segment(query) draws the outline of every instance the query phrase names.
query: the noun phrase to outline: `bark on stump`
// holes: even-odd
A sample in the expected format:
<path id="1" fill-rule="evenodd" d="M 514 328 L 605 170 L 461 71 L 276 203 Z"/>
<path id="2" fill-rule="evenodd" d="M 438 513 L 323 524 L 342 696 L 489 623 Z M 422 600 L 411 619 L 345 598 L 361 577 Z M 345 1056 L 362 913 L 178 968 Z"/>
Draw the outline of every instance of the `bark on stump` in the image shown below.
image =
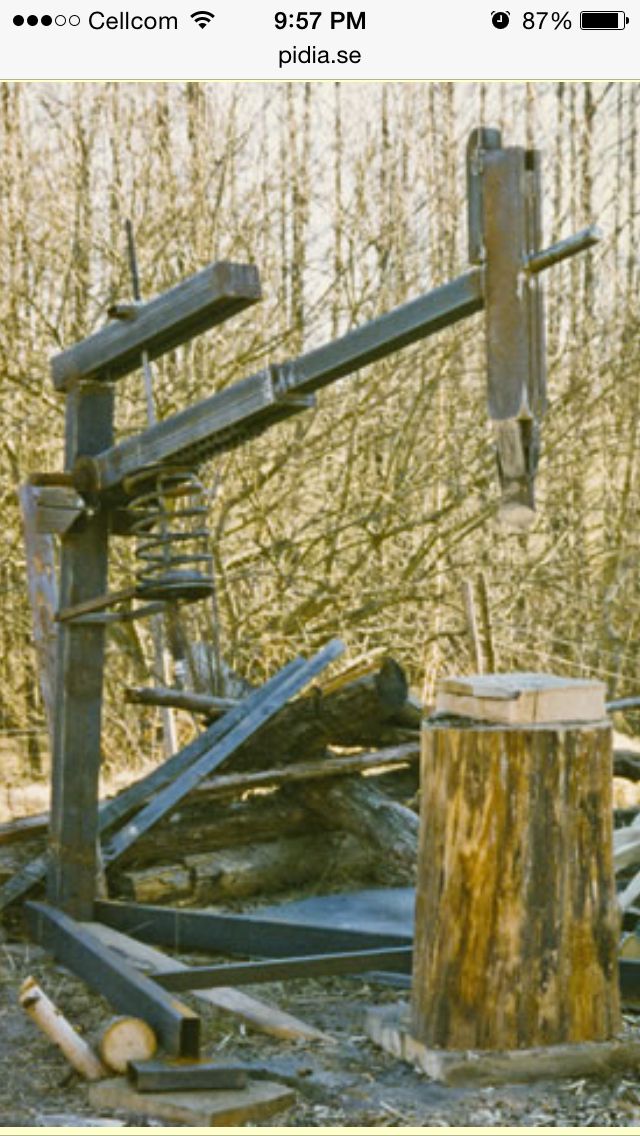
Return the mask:
<path id="1" fill-rule="evenodd" d="M 603 721 L 574 727 L 506 727 L 471 723 L 467 729 L 428 725 L 423 732 L 421 821 L 410 1034 L 425 1046 L 449 1049 L 511 1049 L 610 1039 L 620 1025 L 617 956 L 619 925 L 612 860 L 612 762 L 610 725 Z"/>

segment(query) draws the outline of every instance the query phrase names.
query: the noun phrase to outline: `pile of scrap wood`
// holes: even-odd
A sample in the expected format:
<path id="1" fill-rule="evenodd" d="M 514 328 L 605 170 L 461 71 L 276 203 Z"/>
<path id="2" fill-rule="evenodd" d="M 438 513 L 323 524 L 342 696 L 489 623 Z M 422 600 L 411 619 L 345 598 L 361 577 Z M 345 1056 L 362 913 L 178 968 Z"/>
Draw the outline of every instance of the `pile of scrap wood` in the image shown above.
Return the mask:
<path id="1" fill-rule="evenodd" d="M 110 842 L 108 829 L 104 838 L 110 896 L 150 903 L 202 905 L 274 893 L 306 885 L 326 888 L 373 883 L 412 883 L 416 859 L 418 819 L 414 808 L 419 750 L 420 707 L 398 662 L 378 656 L 345 669 L 336 678 L 315 684 L 290 701 L 228 756 L 221 771 L 201 780 L 133 841 Z M 47 817 L 43 816 L 0 825 L 0 908 L 26 893 L 19 883 L 44 878 L 44 856 L 31 857 L 45 848 Z M 177 690 L 133 688 L 126 693 L 129 701 L 151 705 L 172 705 L 191 712 L 199 732 L 192 746 L 239 711 L 240 703 Z M 143 794 L 128 789 L 105 806 L 121 822 L 134 816 Z"/>

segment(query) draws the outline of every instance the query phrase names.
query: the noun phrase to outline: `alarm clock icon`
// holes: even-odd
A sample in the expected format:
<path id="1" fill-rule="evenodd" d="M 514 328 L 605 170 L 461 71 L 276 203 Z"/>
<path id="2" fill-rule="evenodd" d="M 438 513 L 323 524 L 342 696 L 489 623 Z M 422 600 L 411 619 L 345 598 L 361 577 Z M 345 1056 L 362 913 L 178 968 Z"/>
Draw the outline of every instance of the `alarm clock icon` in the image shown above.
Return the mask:
<path id="1" fill-rule="evenodd" d="M 508 26 L 510 21 L 510 13 L 507 11 L 492 11 L 492 23 L 495 28 L 502 30 Z"/>

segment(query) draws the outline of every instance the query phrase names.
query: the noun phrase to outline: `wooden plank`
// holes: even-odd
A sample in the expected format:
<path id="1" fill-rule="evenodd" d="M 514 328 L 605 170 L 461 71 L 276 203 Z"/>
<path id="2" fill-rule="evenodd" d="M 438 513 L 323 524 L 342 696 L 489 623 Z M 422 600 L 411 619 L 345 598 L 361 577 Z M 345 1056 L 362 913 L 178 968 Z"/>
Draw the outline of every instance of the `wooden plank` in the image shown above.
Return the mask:
<path id="1" fill-rule="evenodd" d="M 478 1049 L 445 1049 L 429 1047 L 412 1035 L 407 1005 L 399 1004 L 367 1010 L 364 1026 L 366 1034 L 378 1045 L 396 1058 L 405 1061 L 427 1075 L 430 1080 L 453 1086 L 489 1086 L 551 1080 L 559 1078 L 578 1079 L 589 1077 L 603 1078 L 637 1069 L 640 1056 L 640 1044 L 634 1036 L 617 1037 L 603 1042 L 582 1042 L 522 1048 L 499 1051 Z"/>
<path id="2" fill-rule="evenodd" d="M 48 896 L 53 905 L 79 918 L 90 916 L 93 904 L 97 866 L 96 849 L 98 830 L 98 788 L 101 753 L 101 721 L 104 654 L 104 629 L 101 625 L 79 626 L 59 624 L 56 676 L 56 710 L 52 778 L 50 861 Z M 63 608 L 80 603 L 106 592 L 108 571 L 108 514 L 98 509 L 79 530 L 71 530 L 62 537 L 60 603 Z M 113 442 L 114 387 L 86 382 L 68 393 L 66 412 L 65 466 L 70 469 L 79 453 L 95 454 Z"/>
<path id="3" fill-rule="evenodd" d="M 269 1081 L 251 1081 L 245 1089 L 160 1092 L 138 1092 L 120 1077 L 93 1084 L 89 1090 L 89 1102 L 95 1108 L 124 1112 L 136 1117 L 146 1117 L 172 1125 L 183 1125 L 194 1129 L 244 1126 L 254 1121 L 264 1121 L 295 1104 L 295 1093 L 291 1088 Z"/>
<path id="4" fill-rule="evenodd" d="M 199 990 L 194 994 L 199 1000 L 235 1016 L 252 1028 L 284 1040 L 329 1041 L 334 1040 L 316 1028 L 285 1012 L 259 999 L 227 986 L 209 990 Z M 159 950 L 101 923 L 89 923 L 88 928 L 102 943 L 118 953 L 132 965 L 148 969 L 152 974 L 167 969 L 171 965 L 175 971 L 183 965 Z"/>
<path id="5" fill-rule="evenodd" d="M 250 789 L 272 787 L 309 781 L 354 776 L 364 771 L 383 770 L 416 763 L 420 752 L 420 743 L 417 741 L 362 754 L 320 758 L 314 761 L 293 764 L 283 768 L 258 771 L 254 773 L 219 775 L 201 784 L 196 792 L 214 797 L 242 793 Z"/>
<path id="6" fill-rule="evenodd" d="M 261 298 L 259 275 L 255 266 L 221 262 L 216 262 L 167 291 L 147 302 L 132 306 L 133 319 L 115 321 L 51 359 L 51 369 L 54 386 L 58 390 L 68 390 L 75 381 L 117 379 L 139 368 L 143 350 L 151 360 L 161 355 L 236 314 Z"/>
<path id="7" fill-rule="evenodd" d="M 104 862 L 111 863 L 145 832 L 170 811 L 202 780 L 238 749 L 241 744 L 254 734 L 281 709 L 283 705 L 344 651 L 344 644 L 338 639 L 332 641 L 300 668 L 299 672 L 286 679 L 275 693 L 264 689 L 249 695 L 245 701 L 246 711 L 239 722 L 169 785 L 159 791 L 149 803 L 109 841 L 104 849 Z"/>
<path id="8" fill-rule="evenodd" d="M 55 683 L 57 636 L 55 615 L 58 605 L 58 591 L 53 538 L 38 531 L 37 522 L 37 489 L 28 483 L 20 486 L 18 493 L 22 517 L 28 590 L 40 687 L 48 726 L 50 742 L 53 750 L 55 706 Z"/>
<path id="9" fill-rule="evenodd" d="M 564 722 L 596 722 L 605 719 L 605 685 L 595 680 L 571 679 L 531 672 L 512 672 L 505 674 L 458 676 L 446 676 L 439 680 L 436 697 L 436 713 L 457 715 L 475 720 L 511 724 L 526 724 Z"/>

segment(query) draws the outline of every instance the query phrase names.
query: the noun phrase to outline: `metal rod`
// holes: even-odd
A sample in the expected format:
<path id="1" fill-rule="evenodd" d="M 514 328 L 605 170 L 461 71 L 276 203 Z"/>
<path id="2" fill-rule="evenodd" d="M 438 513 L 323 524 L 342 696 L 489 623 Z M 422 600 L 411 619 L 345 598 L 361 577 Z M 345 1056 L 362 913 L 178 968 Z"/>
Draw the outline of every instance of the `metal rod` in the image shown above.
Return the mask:
<path id="1" fill-rule="evenodd" d="M 176 992 L 225 986 L 288 980 L 299 978 L 363 973 L 376 966 L 403 973 L 410 973 L 412 965 L 412 946 L 405 946 L 351 952 L 327 953 L 262 961 L 197 967 L 157 973 L 154 977 L 156 982 L 165 989 Z"/>
<path id="2" fill-rule="evenodd" d="M 563 261 L 576 254 L 587 250 L 601 241 L 603 237 L 603 232 L 597 225 L 591 225 L 545 249 L 538 252 L 529 257 L 526 266 L 527 271 L 532 274 L 536 274 Z"/>
<path id="3" fill-rule="evenodd" d="M 223 954 L 265 957 L 270 959 L 287 957 L 291 955 L 314 955 L 335 951 L 357 951 L 411 946 L 412 936 L 404 932 L 368 931 L 334 926 L 324 923 L 300 923 L 281 917 L 261 917 L 257 915 L 240 915 L 99 900 L 95 904 L 95 918 L 113 928 L 149 943 L 169 946 L 177 950 L 204 950 Z"/>

